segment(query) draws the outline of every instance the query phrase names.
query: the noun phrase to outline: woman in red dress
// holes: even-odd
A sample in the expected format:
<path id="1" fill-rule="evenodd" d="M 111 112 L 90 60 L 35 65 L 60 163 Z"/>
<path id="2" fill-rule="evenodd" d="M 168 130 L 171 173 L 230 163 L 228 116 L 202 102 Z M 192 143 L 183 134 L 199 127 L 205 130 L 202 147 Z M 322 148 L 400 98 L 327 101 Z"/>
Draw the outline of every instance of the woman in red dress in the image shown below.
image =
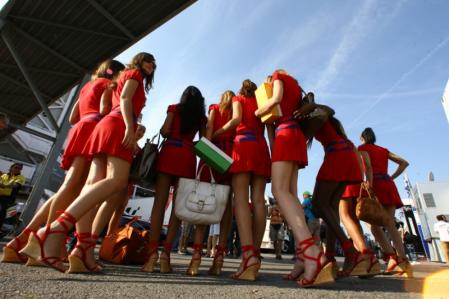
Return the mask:
<path id="1" fill-rule="evenodd" d="M 339 211 L 339 203 L 347 185 L 352 184 L 361 183 L 363 179 L 361 162 L 358 154 L 352 142 L 348 139 L 340 122 L 333 116 L 334 111 L 326 106 L 316 104 L 312 101 L 302 106 L 297 115 L 300 118 L 313 112 L 319 109 L 322 122 L 315 131 L 314 136 L 323 146 L 325 153 L 324 160 L 318 173 L 316 180 L 315 189 L 313 193 L 313 208 L 316 214 L 320 216 L 327 224 L 326 253 L 329 261 L 332 261 L 332 265 L 336 267 L 334 256 L 335 254 L 335 240 L 338 239 L 342 245 L 345 256 L 345 262 L 342 270 L 339 274 L 343 276 L 364 276 L 369 274 L 367 269 L 370 269 L 370 261 L 373 257 L 373 253 L 365 246 L 360 249 L 365 250 L 360 253 L 354 246 L 340 226 Z M 357 233 L 357 230 L 353 230 L 352 233 Z M 363 237 L 358 236 L 357 240 Z"/>
<path id="2" fill-rule="evenodd" d="M 316 285 L 333 281 L 331 270 L 327 265 L 327 261 L 320 249 L 315 243 L 307 226 L 302 208 L 297 193 L 298 170 L 307 166 L 307 153 L 306 140 L 297 120 L 293 116 L 294 111 L 298 109 L 300 104 L 302 91 L 297 81 L 284 70 L 276 70 L 272 76 L 273 94 L 266 104 L 256 111 L 256 116 L 261 117 L 278 104 L 281 108 L 283 116 L 274 123 L 276 130 L 272 150 L 272 192 L 286 220 L 291 228 L 295 238 L 298 242 L 296 256 L 297 263 L 292 271 L 286 278 L 298 281 L 298 285 L 302 287 Z"/>
<path id="3" fill-rule="evenodd" d="M 64 181 L 59 189 L 39 210 L 24 230 L 19 235 L 6 245 L 6 251 L 12 250 L 11 258 L 4 256 L 3 260 L 13 262 L 25 262 L 27 258 L 18 254 L 26 243 L 30 232 L 34 232 L 46 223 L 50 223 L 56 219 L 56 211 L 65 209 L 79 194 L 86 180 L 88 173 L 90 164 L 90 160 L 87 153 L 84 149 L 85 142 L 88 138 L 101 118 L 111 110 L 112 82 L 124 67 L 123 64 L 115 60 L 108 60 L 99 65 L 92 78 L 92 80 L 85 84 L 81 90 L 79 96 L 72 109 L 70 116 L 70 122 L 73 126 L 69 131 L 61 164 L 61 168 L 67 171 Z M 30 261 L 29 265 L 34 263 Z"/>
<path id="4" fill-rule="evenodd" d="M 86 144 L 86 150 L 93 159 L 86 184 L 77 198 L 58 218 L 46 227 L 31 235 L 28 244 L 20 253 L 39 260 L 51 267 L 63 272 L 67 270 L 62 261 L 60 252 L 67 233 L 76 223 L 78 236 L 78 244 L 69 257 L 70 267 L 70 272 L 78 272 L 99 271 L 94 257 L 95 237 L 91 236 L 92 222 L 97 209 L 95 207 L 114 194 L 120 191 L 127 185 L 130 165 L 136 145 L 135 132 L 137 120 L 146 101 L 145 92 L 152 88 L 155 66 L 155 61 L 153 55 L 146 53 L 138 53 L 127 67 L 120 75 L 117 81 L 117 85 L 113 93 L 111 112 L 98 123 Z"/>
<path id="5" fill-rule="evenodd" d="M 219 104 L 213 104 L 209 106 L 209 113 L 205 137 L 210 140 L 219 148 L 224 151 L 227 155 L 232 156 L 233 140 L 235 136 L 235 130 L 229 130 L 223 133 L 220 129 L 232 118 L 232 99 L 235 95 L 232 91 L 228 90 L 222 94 L 221 99 Z M 232 204 L 231 199 L 229 199 L 220 224 L 220 231 L 218 245 L 216 245 L 213 263 L 209 270 L 209 274 L 216 275 L 220 275 L 224 260 L 225 247 L 227 243 L 227 239 L 232 219 Z M 194 237 L 193 252 L 191 261 L 187 271 L 187 275 L 197 275 L 201 260 L 201 256 L 206 225 L 196 225 Z M 220 184 L 231 185 L 231 177 L 229 173 L 221 174 L 216 171 L 212 170 L 215 181 Z M 209 182 L 211 181 L 209 169 L 205 166 L 200 177 L 201 181 Z M 205 164 L 201 159 L 199 169 Z"/>
<path id="6" fill-rule="evenodd" d="M 396 228 L 395 219 L 395 210 L 403 206 L 400 196 L 396 187 L 394 181 L 408 166 L 408 162 L 402 158 L 386 149 L 375 144 L 376 138 L 374 131 L 370 128 L 366 128 L 361 135 L 362 144 L 357 148 L 361 152 L 366 152 L 369 156 L 371 162 L 373 174 L 373 191 L 378 199 L 390 216 L 388 223 L 385 223 L 385 227 L 394 245 L 394 249 L 390 243 L 381 227 L 373 225 L 369 226 L 375 238 L 379 243 L 385 255 L 388 259 L 388 265 L 385 273 L 392 274 L 403 274 L 409 277 L 413 275 L 412 268 L 406 256 L 402 239 Z M 398 164 L 398 167 L 392 175 L 388 175 L 388 161 L 390 160 Z"/>
<path id="7" fill-rule="evenodd" d="M 206 120 L 204 99 L 199 89 L 193 86 L 189 86 L 184 91 L 178 104 L 171 105 L 168 107 L 166 119 L 160 131 L 161 135 L 166 138 L 163 144 L 158 158 L 157 165 L 158 175 L 156 181 L 155 198 L 151 214 L 150 241 L 149 246 L 148 259 L 142 269 L 145 272 L 154 272 L 158 259 L 158 249 L 161 229 L 165 211 L 166 204 L 169 196 L 170 186 L 177 186 L 177 182 L 180 177 L 190 178 L 194 178 L 196 173 L 196 157 L 193 146 L 193 139 L 198 132 L 202 137 L 205 132 Z M 172 210 L 166 239 L 163 245 L 164 249 L 160 256 L 160 273 L 172 273 L 172 268 L 170 262 L 170 257 L 172 242 L 175 239 L 177 231 L 180 225 L 180 221 Z"/>
<path id="8" fill-rule="evenodd" d="M 362 184 L 364 185 L 365 189 L 371 192 L 373 181 L 372 168 L 368 154 L 364 152 L 357 152 L 360 156 L 365 175 L 365 181 L 361 184 L 353 184 L 347 185 L 339 203 L 339 213 L 341 220 L 358 251 L 362 253 L 368 253 L 369 257 L 367 264 L 368 268 L 366 270 L 367 275 L 372 276 L 380 273 L 380 265 L 376 257 L 366 243 L 364 237 L 362 228 L 359 220 L 356 215 L 356 207 L 357 199 L 361 193 Z M 325 251 L 332 259 L 335 255 L 334 252 Z M 351 274 L 347 272 L 343 274 Z"/>
<path id="9" fill-rule="evenodd" d="M 232 118 L 220 129 L 215 132 L 215 136 L 237 129 L 232 150 L 232 157 L 234 161 L 229 171 L 232 175 L 232 188 L 234 192 L 234 199 L 235 215 L 243 251 L 241 264 L 237 272 L 233 275 L 233 279 L 255 280 L 260 266 L 260 248 L 266 224 L 266 214 L 264 194 L 266 183 L 270 178 L 270 172 L 271 162 L 267 145 L 264 135 L 264 126 L 254 114 L 257 108 L 257 103 L 255 97 L 255 91 L 258 87 L 248 79 L 243 81 L 238 96 L 233 97 L 232 112 Z M 251 191 L 251 202 L 253 206 L 252 214 L 249 205 Z"/>

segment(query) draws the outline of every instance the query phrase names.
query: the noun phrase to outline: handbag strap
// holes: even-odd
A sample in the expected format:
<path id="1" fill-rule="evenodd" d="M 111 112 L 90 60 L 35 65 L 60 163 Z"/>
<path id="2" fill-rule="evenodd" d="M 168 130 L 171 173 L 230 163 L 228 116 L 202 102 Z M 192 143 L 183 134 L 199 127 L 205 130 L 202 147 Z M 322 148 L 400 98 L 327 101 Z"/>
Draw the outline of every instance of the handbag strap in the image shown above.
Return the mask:
<path id="1" fill-rule="evenodd" d="M 361 198 L 363 190 L 365 190 L 368 195 L 368 196 L 371 200 L 372 198 L 371 192 L 368 189 L 364 183 L 361 183 L 361 185 L 359 193 L 359 198 Z"/>
<path id="2" fill-rule="evenodd" d="M 203 169 L 206 165 L 207 164 L 203 164 L 198 171 L 196 178 L 197 182 L 198 181 L 200 180 L 200 176 Z M 207 167 L 209 170 L 211 178 L 211 183 L 213 184 L 217 183 L 216 182 L 211 169 L 208 165 Z"/>

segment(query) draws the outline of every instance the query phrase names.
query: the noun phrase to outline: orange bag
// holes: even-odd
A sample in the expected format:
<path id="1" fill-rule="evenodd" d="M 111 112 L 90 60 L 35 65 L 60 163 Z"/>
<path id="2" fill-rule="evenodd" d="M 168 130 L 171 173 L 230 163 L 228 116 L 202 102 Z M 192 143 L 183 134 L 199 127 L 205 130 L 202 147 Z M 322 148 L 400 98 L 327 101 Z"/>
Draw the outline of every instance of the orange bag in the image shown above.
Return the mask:
<path id="1" fill-rule="evenodd" d="M 135 217 L 123 227 L 119 229 L 114 233 L 109 235 L 104 238 L 100 249 L 99 255 L 101 259 L 116 264 L 144 264 L 147 259 L 149 239 L 149 234 L 147 231 L 138 229 L 133 227 L 132 224 L 136 222 L 139 218 Z"/>
<path id="2" fill-rule="evenodd" d="M 384 226 L 389 217 L 386 211 L 381 204 L 374 195 L 369 191 L 366 187 L 362 182 L 359 195 L 357 199 L 356 210 L 356 215 L 358 219 L 371 224 L 379 226 Z"/>

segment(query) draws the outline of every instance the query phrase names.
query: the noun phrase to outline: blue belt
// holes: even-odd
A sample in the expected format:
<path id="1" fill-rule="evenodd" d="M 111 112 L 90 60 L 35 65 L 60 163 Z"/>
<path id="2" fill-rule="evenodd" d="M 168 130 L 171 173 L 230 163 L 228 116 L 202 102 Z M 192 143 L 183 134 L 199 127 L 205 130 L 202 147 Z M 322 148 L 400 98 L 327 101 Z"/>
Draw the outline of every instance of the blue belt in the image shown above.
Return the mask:
<path id="1" fill-rule="evenodd" d="M 298 122 L 295 118 L 291 118 L 277 124 L 277 127 L 275 131 L 277 133 L 282 130 L 289 129 L 300 129 L 300 127 Z"/>
<path id="2" fill-rule="evenodd" d="M 382 180 L 387 181 L 391 180 L 391 177 L 387 174 L 373 174 L 373 179 L 378 180 Z"/>
<path id="3" fill-rule="evenodd" d="M 336 141 L 332 141 L 326 145 L 324 149 L 326 153 L 341 151 L 352 151 L 354 148 L 353 144 L 350 142 L 346 140 L 338 140 Z M 343 147 L 337 147 L 340 145 L 346 145 Z"/>
<path id="4" fill-rule="evenodd" d="M 247 131 L 249 132 L 245 132 L 237 133 L 237 137 L 236 135 L 235 140 L 237 142 L 254 141 L 257 141 L 257 138 L 255 133 L 253 132 Z M 243 136 L 245 137 L 240 137 L 239 139 L 239 136 Z"/>
<path id="5" fill-rule="evenodd" d="M 109 113 L 112 115 L 119 115 L 123 117 L 121 111 L 122 110 L 117 109 L 119 110 L 113 110 Z M 133 116 L 133 123 L 137 123 L 137 119 L 138 119 L 136 115 L 133 112 L 132 118 Z"/>
<path id="6" fill-rule="evenodd" d="M 103 117 L 104 116 L 98 113 L 91 113 L 84 116 L 80 119 L 80 121 L 87 122 L 99 122 Z"/>
<path id="7" fill-rule="evenodd" d="M 179 147 L 188 146 L 192 146 L 193 144 L 187 142 L 179 138 L 175 138 L 169 137 L 164 141 L 164 146 L 170 146 Z"/>

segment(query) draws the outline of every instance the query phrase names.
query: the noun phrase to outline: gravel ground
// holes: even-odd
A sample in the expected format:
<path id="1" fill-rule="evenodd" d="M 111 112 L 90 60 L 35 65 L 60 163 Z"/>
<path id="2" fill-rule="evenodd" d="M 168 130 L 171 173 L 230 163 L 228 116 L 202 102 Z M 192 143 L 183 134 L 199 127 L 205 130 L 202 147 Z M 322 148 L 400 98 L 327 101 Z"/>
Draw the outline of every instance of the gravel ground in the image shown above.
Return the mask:
<path id="1" fill-rule="evenodd" d="M 203 258 L 199 276 L 191 277 L 184 275 L 191 256 L 172 254 L 172 262 L 174 269 L 174 274 L 144 273 L 139 271 L 140 266 L 127 266 L 107 264 L 103 274 L 63 274 L 48 268 L 38 267 L 25 267 L 24 265 L 0 263 L 0 298 L 7 298 L 365 298 L 421 298 L 424 280 L 429 274 L 444 269 L 439 264 L 422 263 L 415 266 L 415 278 L 409 279 L 381 276 L 370 279 L 347 278 L 339 281 L 332 285 L 315 289 L 300 289 L 295 287 L 295 282 L 283 281 L 279 275 L 287 272 L 291 267 L 290 256 L 285 256 L 283 261 L 276 261 L 273 255 L 265 253 L 259 279 L 254 282 L 244 282 L 231 280 L 229 276 L 238 267 L 239 259 L 226 259 L 224 271 L 221 277 L 207 276 L 207 270 L 213 260 L 209 258 Z M 438 296 L 432 298 L 449 298 L 449 293 Z"/>

